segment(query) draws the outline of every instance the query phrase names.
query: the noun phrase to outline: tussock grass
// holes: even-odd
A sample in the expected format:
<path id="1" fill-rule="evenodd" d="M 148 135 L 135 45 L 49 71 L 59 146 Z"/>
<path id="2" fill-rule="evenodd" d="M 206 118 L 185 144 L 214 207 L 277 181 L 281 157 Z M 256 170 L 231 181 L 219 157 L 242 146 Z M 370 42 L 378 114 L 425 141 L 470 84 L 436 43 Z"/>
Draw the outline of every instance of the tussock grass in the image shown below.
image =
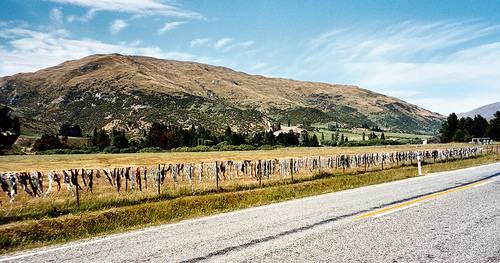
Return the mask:
<path id="1" fill-rule="evenodd" d="M 63 215 L 46 216 L 41 219 L 35 220 L 33 214 L 43 214 L 42 210 L 32 214 L 28 213 L 16 219 L 19 221 L 12 220 L 0 226 L 0 253 L 29 248 L 83 238 L 91 237 L 165 223 L 230 211 L 319 194 L 344 190 L 363 186 L 404 179 L 416 176 L 416 169 L 414 165 L 367 172 L 366 173 L 356 170 L 349 171 L 345 174 L 337 173 L 323 173 L 299 177 L 294 181 L 266 181 L 262 188 L 255 184 L 241 185 L 224 185 L 222 190 L 217 192 L 212 189 L 199 190 L 193 194 L 189 189 L 180 189 L 176 192 L 164 195 L 159 199 L 152 196 L 138 196 L 134 198 L 109 200 L 94 204 L 91 202 L 82 204 L 83 207 L 70 209 Z M 462 168 L 500 161 L 500 154 L 492 154 L 475 158 L 423 165 L 423 171 L 427 173 Z"/>

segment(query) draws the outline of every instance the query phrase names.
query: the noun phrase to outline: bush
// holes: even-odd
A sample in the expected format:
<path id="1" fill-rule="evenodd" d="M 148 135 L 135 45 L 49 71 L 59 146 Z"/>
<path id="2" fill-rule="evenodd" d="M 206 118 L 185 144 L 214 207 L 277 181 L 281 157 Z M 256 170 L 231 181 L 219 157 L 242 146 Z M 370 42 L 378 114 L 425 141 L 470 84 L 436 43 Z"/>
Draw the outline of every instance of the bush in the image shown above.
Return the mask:
<path id="1" fill-rule="evenodd" d="M 107 146 L 109 147 L 105 147 L 103 151 L 105 153 L 120 153 L 120 149 L 116 148 L 118 147 L 111 146 Z"/>
<path id="2" fill-rule="evenodd" d="M 244 151 L 255 150 L 258 148 L 252 145 L 244 144 L 242 144 L 238 146 L 238 150 Z"/>
<path id="3" fill-rule="evenodd" d="M 258 148 L 261 150 L 272 150 L 277 148 L 276 146 L 268 145 L 263 145 Z"/>
<path id="4" fill-rule="evenodd" d="M 157 153 L 165 151 L 162 148 L 158 147 L 146 147 L 148 148 L 143 148 L 138 151 L 138 153 Z"/>
<path id="5" fill-rule="evenodd" d="M 131 147 L 120 149 L 120 153 L 135 153 L 139 150 L 137 148 L 132 146 L 133 147 Z"/>
<path id="6" fill-rule="evenodd" d="M 57 135 L 47 134 L 43 134 L 40 138 L 36 140 L 33 146 L 33 150 L 38 152 L 39 151 L 44 151 L 54 149 L 60 149 L 67 148 L 67 145 L 61 141 Z"/>

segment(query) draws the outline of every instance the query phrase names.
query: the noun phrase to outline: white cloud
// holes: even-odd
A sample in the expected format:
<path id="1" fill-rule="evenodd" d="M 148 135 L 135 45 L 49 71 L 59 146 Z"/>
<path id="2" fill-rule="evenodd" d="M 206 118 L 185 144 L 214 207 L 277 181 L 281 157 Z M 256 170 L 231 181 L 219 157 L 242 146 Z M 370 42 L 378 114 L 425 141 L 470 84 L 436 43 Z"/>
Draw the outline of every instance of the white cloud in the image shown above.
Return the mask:
<path id="1" fill-rule="evenodd" d="M 444 114 L 463 111 L 463 107 L 472 108 L 486 102 L 481 98 L 488 97 L 495 101 L 500 101 L 500 74 L 497 70 L 500 66 L 500 43 L 484 38 L 500 32 L 500 25 L 490 25 L 475 21 L 442 21 L 431 23 L 409 21 L 385 27 L 376 26 L 372 28 L 346 28 L 324 33 L 307 42 L 305 51 L 291 64 L 283 67 L 284 74 L 295 78 L 331 82 L 342 82 L 357 85 L 406 100 Z M 437 103 L 447 100 L 453 103 Z"/>
<path id="2" fill-rule="evenodd" d="M 89 8 L 95 11 L 107 11 L 122 12 L 143 15 L 155 15 L 179 17 L 190 18 L 202 18 L 202 15 L 197 12 L 182 9 L 174 5 L 165 3 L 163 1 L 155 0 L 80 0 L 48 0 L 50 1 L 62 4 L 69 4 Z"/>
<path id="3" fill-rule="evenodd" d="M 196 38 L 198 39 L 194 39 L 190 41 L 191 48 L 192 47 L 196 47 L 203 46 L 208 44 L 209 40 L 208 38 Z"/>
<path id="4" fill-rule="evenodd" d="M 175 21 L 177 22 L 168 22 L 163 25 L 159 30 L 158 28 L 158 33 L 161 34 L 165 33 L 166 32 L 174 29 L 185 23 L 186 22 Z"/>
<path id="5" fill-rule="evenodd" d="M 66 17 L 66 21 L 70 23 L 77 21 L 81 22 L 86 23 L 92 20 L 95 16 L 98 10 L 94 9 L 89 9 L 84 15 L 80 16 L 71 15 Z"/>
<path id="6" fill-rule="evenodd" d="M 243 47 L 249 47 L 255 44 L 255 42 L 253 41 L 244 41 L 246 42 L 242 42 L 238 43 L 238 46 Z"/>
<path id="7" fill-rule="evenodd" d="M 127 22 L 121 19 L 115 19 L 111 24 L 109 29 L 112 34 L 116 34 L 120 32 L 125 28 L 128 26 Z"/>
<path id="8" fill-rule="evenodd" d="M 54 23 L 58 24 L 62 24 L 63 22 L 63 15 L 62 11 L 58 8 L 52 8 L 50 14 L 50 20 Z"/>
<path id="9" fill-rule="evenodd" d="M 195 61 L 203 63 L 218 63 L 220 61 L 205 57 L 200 57 L 189 53 L 172 51 L 165 51 L 158 47 L 152 46 L 138 46 L 139 42 L 116 44 L 108 43 L 92 39 L 74 39 L 70 38 L 68 32 L 61 30 L 49 31 L 45 32 L 32 30 L 24 28 L 11 28 L 9 29 L 0 29 L 0 35 L 7 40 L 4 46 L 0 48 L 0 55 L 1 59 L 0 68 L 0 76 L 15 74 L 21 72 L 29 72 L 34 71 L 61 63 L 68 60 L 77 59 L 98 53 L 118 53 L 128 55 L 139 55 L 150 56 L 158 58 Z"/>
<path id="10" fill-rule="evenodd" d="M 216 48 L 217 49 L 221 49 L 225 47 L 230 44 L 230 43 L 234 41 L 233 40 L 232 38 L 223 38 L 219 40 L 214 44 L 215 49 Z"/>

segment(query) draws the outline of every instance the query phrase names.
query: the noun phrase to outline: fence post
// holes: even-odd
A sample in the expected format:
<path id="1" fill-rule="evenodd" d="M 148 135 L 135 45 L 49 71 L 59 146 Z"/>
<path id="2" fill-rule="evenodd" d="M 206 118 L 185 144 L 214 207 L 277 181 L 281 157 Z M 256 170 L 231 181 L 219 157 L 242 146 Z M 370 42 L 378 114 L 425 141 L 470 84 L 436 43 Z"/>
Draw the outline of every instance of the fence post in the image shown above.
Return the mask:
<path id="1" fill-rule="evenodd" d="M 79 184 L 77 184 L 76 187 L 76 194 L 77 202 L 77 206 L 80 207 L 80 203 L 79 188 Z M 77 178 L 76 180 L 78 180 Z"/>
<path id="2" fill-rule="evenodd" d="M 321 156 L 318 156 L 318 161 L 319 173 L 321 176 Z"/>
<path id="3" fill-rule="evenodd" d="M 290 167 L 291 181 L 293 182 L 294 181 L 293 176 L 293 158 L 291 158 L 290 161 Z"/>
<path id="4" fill-rule="evenodd" d="M 157 177 L 157 189 L 158 197 L 160 197 L 161 192 L 160 183 L 161 177 L 160 164 L 158 164 Z"/>
<path id="5" fill-rule="evenodd" d="M 342 159 L 343 173 L 344 175 L 345 173 L 345 156 L 343 156 Z"/>
<path id="6" fill-rule="evenodd" d="M 364 158 L 364 172 L 367 172 L 367 159 L 368 159 L 366 154 L 365 153 L 363 160 Z"/>
<path id="7" fill-rule="evenodd" d="M 219 166 L 218 161 L 215 162 L 216 166 L 216 189 L 218 192 L 219 188 Z"/>
<path id="8" fill-rule="evenodd" d="M 259 186 L 262 187 L 262 164 L 261 160 L 258 161 L 259 173 Z"/>

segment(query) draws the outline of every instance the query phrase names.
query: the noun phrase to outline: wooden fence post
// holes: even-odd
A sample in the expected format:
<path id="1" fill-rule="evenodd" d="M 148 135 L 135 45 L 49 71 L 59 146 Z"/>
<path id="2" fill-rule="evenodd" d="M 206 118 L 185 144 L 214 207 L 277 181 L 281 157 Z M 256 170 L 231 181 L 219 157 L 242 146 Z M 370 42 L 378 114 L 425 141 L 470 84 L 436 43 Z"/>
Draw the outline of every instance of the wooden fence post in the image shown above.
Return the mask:
<path id="1" fill-rule="evenodd" d="M 262 187 L 262 163 L 260 159 L 258 162 L 258 166 L 259 170 L 258 168 L 259 178 L 259 186 Z"/>
<path id="2" fill-rule="evenodd" d="M 215 162 L 216 166 L 216 188 L 218 192 L 219 189 L 219 166 L 218 161 Z"/>
<path id="3" fill-rule="evenodd" d="M 77 202 L 77 206 L 80 207 L 80 201 L 79 190 L 79 186 L 77 183 L 76 188 L 76 194 Z"/>
<path id="4" fill-rule="evenodd" d="M 157 189 L 158 197 L 160 197 L 161 192 L 160 183 L 161 177 L 160 164 L 158 164 L 157 176 L 158 178 L 157 177 L 158 182 L 157 180 L 157 186 L 158 184 Z"/>
<path id="5" fill-rule="evenodd" d="M 321 176 L 321 156 L 318 156 L 318 161 L 319 173 Z"/>

